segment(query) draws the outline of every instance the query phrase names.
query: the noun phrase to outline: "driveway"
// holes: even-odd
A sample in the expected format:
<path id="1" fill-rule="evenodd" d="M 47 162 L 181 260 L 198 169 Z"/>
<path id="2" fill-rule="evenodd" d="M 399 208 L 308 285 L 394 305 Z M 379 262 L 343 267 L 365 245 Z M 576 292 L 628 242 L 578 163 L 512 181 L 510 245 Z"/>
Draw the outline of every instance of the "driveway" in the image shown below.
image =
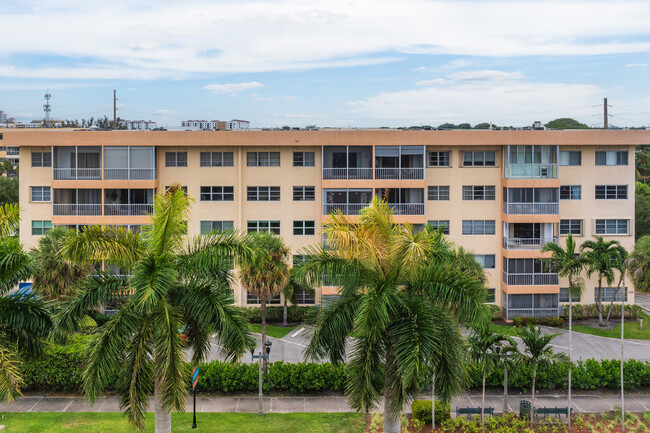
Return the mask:
<path id="1" fill-rule="evenodd" d="M 647 314 L 650 314 L 650 294 L 645 294 L 637 292 L 636 291 L 635 298 L 635 304 L 640 306 L 644 309 Z"/>

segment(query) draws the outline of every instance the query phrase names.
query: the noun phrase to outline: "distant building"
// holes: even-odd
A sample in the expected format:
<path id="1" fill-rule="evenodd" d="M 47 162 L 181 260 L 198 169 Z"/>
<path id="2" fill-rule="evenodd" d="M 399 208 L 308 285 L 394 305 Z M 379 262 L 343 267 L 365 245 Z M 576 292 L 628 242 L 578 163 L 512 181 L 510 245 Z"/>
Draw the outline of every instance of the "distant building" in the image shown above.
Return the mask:
<path id="1" fill-rule="evenodd" d="M 181 122 L 181 128 L 192 130 L 250 130 L 250 122 L 245 120 L 240 120 L 234 119 L 230 121 L 225 121 L 213 120 L 209 121 L 205 120 L 186 120 Z"/>
<path id="2" fill-rule="evenodd" d="M 242 120 L 234 119 L 228 122 L 227 123 L 227 128 L 225 129 L 232 130 L 249 130 L 250 128 L 250 122 L 245 120 Z"/>
<path id="3" fill-rule="evenodd" d="M 118 123 L 119 125 L 124 127 L 129 130 L 153 130 L 157 127 L 157 123 L 151 120 L 147 121 L 143 120 L 119 120 Z"/>

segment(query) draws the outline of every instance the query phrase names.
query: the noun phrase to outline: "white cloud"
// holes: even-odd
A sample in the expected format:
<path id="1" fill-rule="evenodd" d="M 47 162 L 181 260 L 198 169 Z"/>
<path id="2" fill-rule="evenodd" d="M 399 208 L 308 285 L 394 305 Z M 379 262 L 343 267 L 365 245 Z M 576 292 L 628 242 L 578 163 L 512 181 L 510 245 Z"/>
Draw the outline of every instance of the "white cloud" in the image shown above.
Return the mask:
<path id="1" fill-rule="evenodd" d="M 255 81 L 250 82 L 235 83 L 219 84 L 210 84 L 203 87 L 203 88 L 212 92 L 216 94 L 226 94 L 230 95 L 235 94 L 258 88 L 263 86 L 263 84 Z"/>
<path id="2" fill-rule="evenodd" d="M 642 68 L 647 66 L 646 64 L 640 63 L 629 63 L 631 64 L 626 64 L 625 67 L 632 67 L 632 68 L 636 67 L 640 67 Z"/>
<path id="3" fill-rule="evenodd" d="M 155 111 L 154 110 L 153 114 L 165 117 L 176 116 L 180 114 L 182 114 L 177 111 L 166 109 L 160 109 Z"/>
<path id="4" fill-rule="evenodd" d="M 470 61 L 466 59 L 456 59 L 441 66 L 441 69 L 455 69 L 467 67 L 471 65 Z"/>
<path id="5" fill-rule="evenodd" d="M 115 0 L 98 9 L 95 3 L 84 0 L 22 0 L 20 9 L 3 10 L 3 33 L 12 35 L 12 43 L 3 45 L 0 76 L 28 78 L 115 79 L 183 78 L 200 74 L 275 71 L 375 64 L 399 59 L 400 54 L 441 54 L 463 56 L 574 56 L 649 52 L 650 2 L 638 0 L 605 1 L 583 0 L 477 1 L 383 0 L 350 2 L 346 0 L 265 0 L 238 2 L 191 0 L 181 2 L 168 0 L 144 1 L 135 9 L 131 0 Z M 56 62 L 23 64 L 19 67 L 11 62 L 12 56 L 53 56 Z M 442 67 L 450 69 L 469 66 L 459 59 Z M 48 35 L 48 44 L 43 44 L 43 33 Z"/>
<path id="6" fill-rule="evenodd" d="M 509 72 L 494 70 L 476 70 L 474 71 L 462 71 L 449 75 L 450 78 L 455 81 L 497 81 L 519 79 L 526 78 L 521 72 Z"/>
<path id="7" fill-rule="evenodd" d="M 413 69 L 411 70 L 413 71 L 422 71 L 427 70 L 427 67 L 425 66 L 419 66 L 421 67 L 417 67 Z"/>
<path id="8" fill-rule="evenodd" d="M 421 86 L 430 86 L 446 84 L 448 83 L 448 80 L 442 79 L 443 78 L 439 78 L 435 79 L 427 80 L 422 80 L 417 82 L 416 85 Z"/>

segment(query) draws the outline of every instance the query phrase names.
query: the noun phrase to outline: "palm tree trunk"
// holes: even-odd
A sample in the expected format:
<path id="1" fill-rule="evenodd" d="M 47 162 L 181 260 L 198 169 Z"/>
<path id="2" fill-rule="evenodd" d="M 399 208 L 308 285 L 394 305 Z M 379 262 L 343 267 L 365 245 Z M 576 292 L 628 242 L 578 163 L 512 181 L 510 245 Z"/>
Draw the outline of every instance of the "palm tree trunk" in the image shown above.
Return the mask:
<path id="1" fill-rule="evenodd" d="M 384 402 L 384 433 L 401 433 L 401 429 L 400 416 L 401 412 L 395 411 L 391 408 L 392 398 L 389 392 L 386 392 Z"/>
<path id="2" fill-rule="evenodd" d="M 570 429 L 571 423 L 571 413 L 572 383 L 572 294 L 570 290 L 569 295 L 569 351 L 568 358 L 569 362 L 568 367 L 569 368 L 568 375 L 568 424 Z"/>
<path id="3" fill-rule="evenodd" d="M 261 300 L 260 310 L 261 316 L 261 347 L 260 351 L 265 355 L 266 331 L 266 297 L 262 293 Z M 268 371 L 267 359 L 263 359 L 263 372 L 265 375 Z"/>
<path id="4" fill-rule="evenodd" d="M 485 399 L 486 378 L 486 367 L 484 365 L 483 373 L 482 388 L 482 392 L 481 413 L 481 427 L 482 431 L 486 431 L 484 429 L 484 419 Z"/>
<path id="5" fill-rule="evenodd" d="M 171 433 L 171 413 L 164 408 L 160 401 L 159 388 L 159 384 L 156 378 L 155 393 L 154 397 L 155 401 L 154 410 L 155 414 L 155 418 L 154 433 Z"/>
<path id="6" fill-rule="evenodd" d="M 596 302 L 596 307 L 598 312 L 599 318 L 599 326 L 603 326 L 602 302 L 601 298 L 602 290 L 602 278 L 603 277 L 599 276 L 598 283 L 598 292 Z"/>
<path id="7" fill-rule="evenodd" d="M 283 325 L 284 327 L 288 326 L 288 318 L 287 303 L 286 299 L 285 299 L 283 307 Z"/>
<path id="8" fill-rule="evenodd" d="M 533 427 L 533 422 L 535 406 L 535 391 L 536 371 L 536 367 L 537 366 L 533 365 L 532 370 L 532 388 L 531 407 L 530 422 L 531 430 Z"/>

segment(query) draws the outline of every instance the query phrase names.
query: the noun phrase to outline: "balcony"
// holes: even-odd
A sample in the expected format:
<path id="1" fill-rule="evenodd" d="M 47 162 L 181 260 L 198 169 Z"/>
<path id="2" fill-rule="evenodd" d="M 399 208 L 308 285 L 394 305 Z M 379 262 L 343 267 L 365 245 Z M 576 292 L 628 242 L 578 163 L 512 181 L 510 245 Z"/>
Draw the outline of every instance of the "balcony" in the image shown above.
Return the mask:
<path id="1" fill-rule="evenodd" d="M 372 168 L 323 168 L 323 179 L 328 180 L 349 180 L 368 179 L 372 179 Z"/>
<path id="2" fill-rule="evenodd" d="M 153 212 L 153 204 L 104 204 L 104 216 L 142 216 L 154 213 Z"/>
<path id="3" fill-rule="evenodd" d="M 323 153 L 323 168 L 322 177 L 326 180 L 354 180 L 373 179 L 372 158 L 372 146 L 324 146 L 322 151 Z"/>
<path id="4" fill-rule="evenodd" d="M 424 179 L 424 163 L 425 151 L 424 146 L 375 146 L 375 178 L 383 180 L 390 179 L 404 179 L 408 180 L 417 179 Z"/>
<path id="5" fill-rule="evenodd" d="M 544 245 L 548 242 L 558 243 L 558 237 L 546 238 L 533 238 L 503 237 L 503 247 L 508 250 L 541 250 Z"/>
<path id="6" fill-rule="evenodd" d="M 111 146 L 104 148 L 104 156 L 105 160 L 104 167 L 104 180 L 154 180 L 156 177 L 156 171 L 155 148 L 152 146 Z"/>
<path id="7" fill-rule="evenodd" d="M 101 216 L 101 204 L 53 204 L 53 216 Z"/>
<path id="8" fill-rule="evenodd" d="M 560 312 L 559 306 L 554 308 L 504 308 L 503 313 L 504 319 L 508 321 L 512 320 L 516 317 L 540 318 L 553 317 L 558 317 Z"/>
<path id="9" fill-rule="evenodd" d="M 104 180 L 152 180 L 156 179 L 156 172 L 155 168 L 104 168 Z"/>
<path id="10" fill-rule="evenodd" d="M 142 216 L 153 213 L 153 207 L 154 189 L 106 189 L 104 197 L 104 214 L 107 216 Z"/>
<path id="11" fill-rule="evenodd" d="M 370 205 L 367 203 L 328 203 L 323 205 L 323 215 L 328 215 L 335 211 L 339 211 L 345 215 L 359 215 L 361 210 L 362 209 L 367 207 Z"/>
<path id="12" fill-rule="evenodd" d="M 424 215 L 424 203 L 389 203 L 388 205 L 392 210 L 394 215 Z"/>
<path id="13" fill-rule="evenodd" d="M 506 320 L 511 320 L 516 317 L 557 317 L 561 310 L 559 303 L 559 294 L 555 293 L 539 293 L 517 294 L 508 294 L 503 291 L 502 302 L 502 307 L 503 315 Z"/>
<path id="14" fill-rule="evenodd" d="M 511 273 L 503 272 L 503 282 L 508 285 L 559 285 L 559 279 L 556 273 Z"/>
<path id="15" fill-rule="evenodd" d="M 101 147 L 97 146 L 57 146 L 53 148 L 52 180 L 101 180 Z"/>
<path id="16" fill-rule="evenodd" d="M 53 176 L 53 180 L 101 180 L 101 168 L 52 168 Z"/>
<path id="17" fill-rule="evenodd" d="M 505 151 L 505 170 L 504 177 L 510 179 L 558 179 L 558 155 L 559 153 L 557 145 L 507 145 Z"/>
<path id="18" fill-rule="evenodd" d="M 503 202 L 503 213 L 511 215 L 559 215 L 559 203 L 507 203 Z"/>
<path id="19" fill-rule="evenodd" d="M 392 179 L 415 180 L 420 179 L 424 179 L 424 168 L 375 168 L 375 179 L 382 180 Z"/>

